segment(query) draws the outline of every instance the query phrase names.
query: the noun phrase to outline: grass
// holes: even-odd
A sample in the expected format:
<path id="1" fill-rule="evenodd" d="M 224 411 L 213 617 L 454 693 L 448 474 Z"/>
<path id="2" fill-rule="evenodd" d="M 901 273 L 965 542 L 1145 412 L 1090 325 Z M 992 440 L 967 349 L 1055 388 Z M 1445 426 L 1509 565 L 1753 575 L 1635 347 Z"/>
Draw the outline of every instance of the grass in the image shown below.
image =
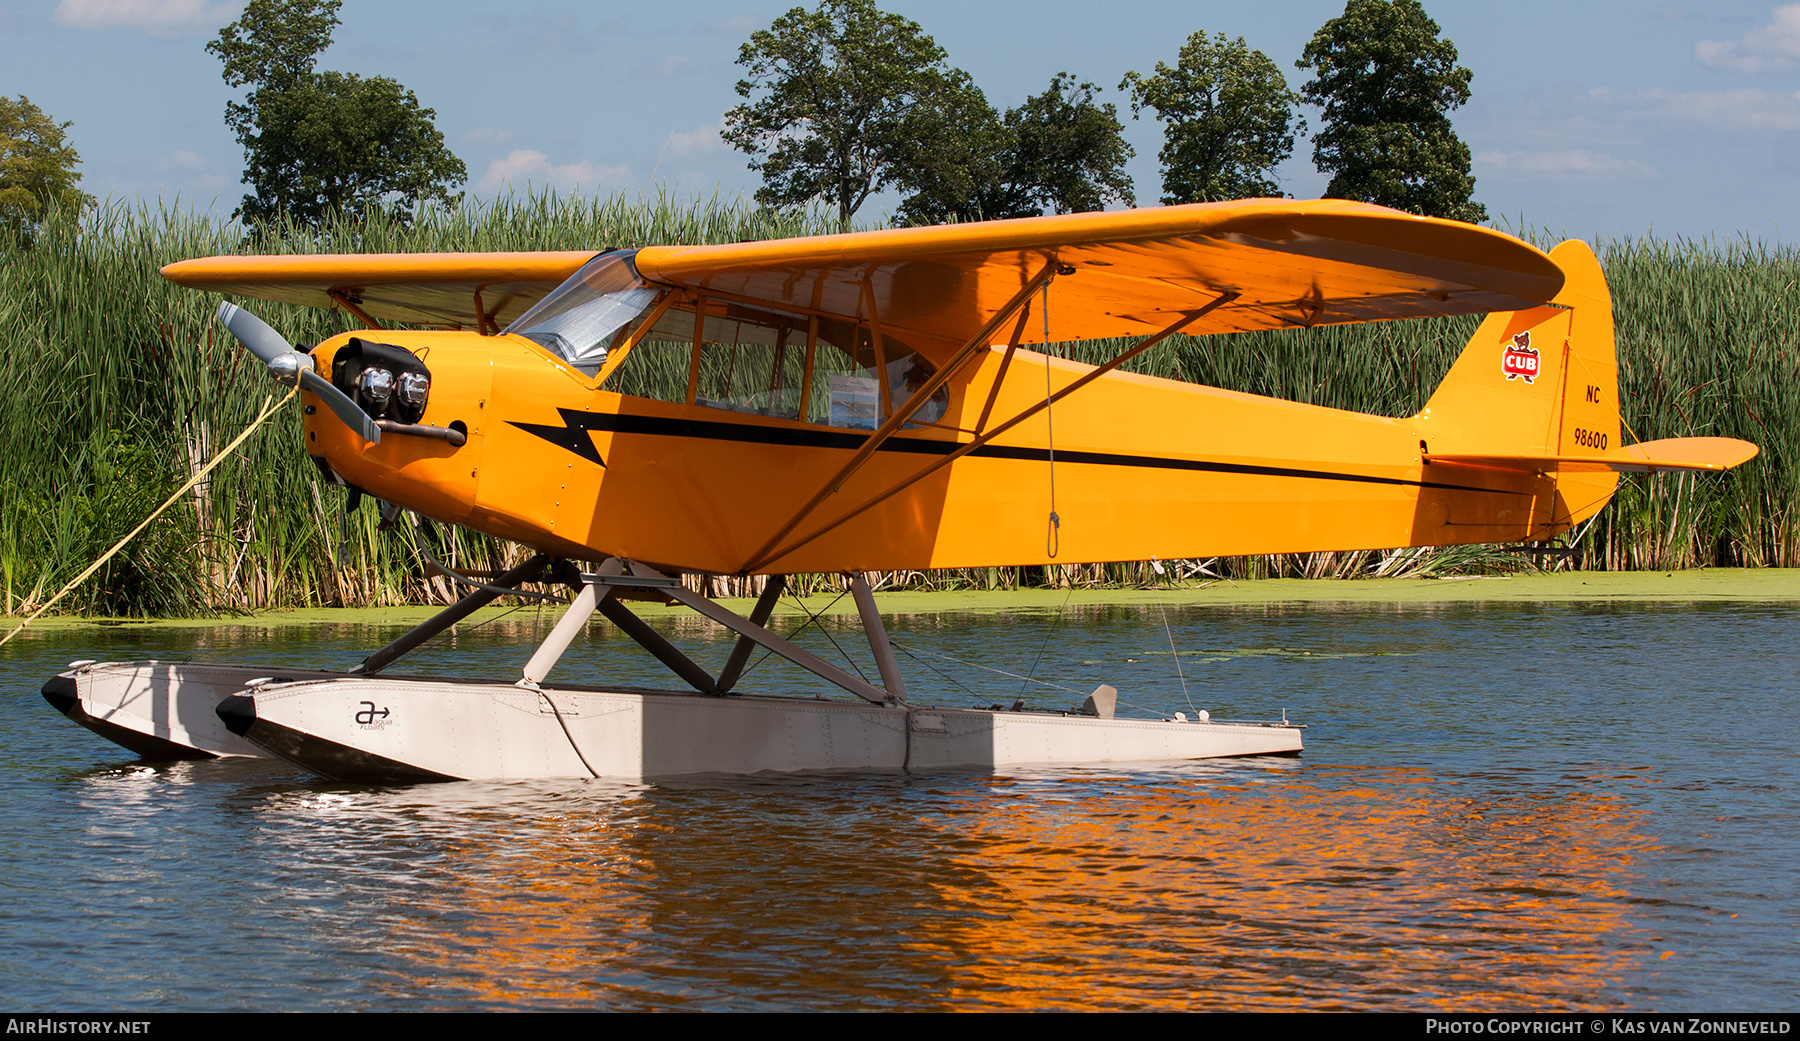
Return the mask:
<path id="1" fill-rule="evenodd" d="M 21 614 L 40 602 L 137 522 L 252 418 L 273 384 L 211 316 L 216 300 L 166 283 L 156 271 L 173 260 L 223 253 L 562 249 L 735 241 L 837 231 L 834 219 L 818 213 L 774 214 L 738 199 L 581 199 L 544 193 L 421 213 L 410 225 L 384 219 L 339 220 L 316 229 L 247 229 L 187 211 L 107 206 L 77 222 L 51 217 L 31 247 L 0 241 L 0 614 Z M 1597 244 L 1615 298 L 1626 423 L 1638 439 L 1723 434 L 1762 445 L 1760 458 L 1725 477 L 1631 477 L 1585 537 L 1585 566 L 1613 570 L 1714 566 L 1791 567 L 1800 562 L 1799 411 L 1800 339 L 1800 254 L 1760 244 L 1639 239 Z M 379 531 L 373 509 L 344 518 L 341 491 L 322 484 L 297 444 L 298 413 L 288 409 L 65 604 L 76 614 L 177 615 L 272 608 L 441 602 L 453 591 L 425 572 L 409 529 Z M 1182 339 L 1141 356 L 1129 369 L 1293 400 L 1398 417 L 1418 410 L 1473 331 L 1473 318 Z M 1534 570 L 1535 564 L 1490 546 L 1424 553 L 1313 554 L 1173 563 L 1188 578 L 1319 577 Z M 1153 584 L 1161 580 L 1146 561 L 1111 564 L 916 572 L 884 576 L 887 587 L 936 591 Z M 311 343 L 349 327 L 341 314 L 259 303 L 257 311 L 293 342 Z M 503 565 L 520 551 L 477 533 L 456 530 L 439 556 L 472 569 Z M 835 590 L 835 576 L 801 576 L 802 592 Z M 718 580 L 717 593 L 741 592 L 741 580 Z M 1089 343 L 1068 351 L 1079 357 L 1108 347 Z"/>

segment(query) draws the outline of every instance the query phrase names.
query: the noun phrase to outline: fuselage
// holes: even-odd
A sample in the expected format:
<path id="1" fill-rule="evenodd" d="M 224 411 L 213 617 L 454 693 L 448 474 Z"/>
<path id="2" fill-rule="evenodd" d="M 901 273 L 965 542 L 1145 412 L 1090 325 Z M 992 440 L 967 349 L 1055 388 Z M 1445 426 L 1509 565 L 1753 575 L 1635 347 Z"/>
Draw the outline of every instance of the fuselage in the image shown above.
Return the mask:
<path id="1" fill-rule="evenodd" d="M 390 432 L 379 444 L 366 443 L 323 408 L 307 408 L 306 446 L 348 484 L 426 515 L 574 559 L 630 558 L 670 568 L 718 573 L 784 573 L 955 567 L 1387 548 L 1548 538 L 1598 510 L 1613 489 L 1613 475 L 1563 476 L 1428 463 L 1427 442 L 1444 431 L 1431 415 L 1389 418 L 1315 407 L 1114 370 L 944 466 L 945 457 L 1090 372 L 1092 367 L 1022 349 L 991 348 L 965 364 L 919 421 L 893 435 L 853 474 L 840 473 L 872 433 L 873 420 L 804 385 L 777 416 L 751 396 L 708 403 L 697 373 L 660 399 L 611 390 L 636 359 L 627 354 L 610 370 L 587 372 L 524 336 L 447 332 L 366 331 L 332 338 L 314 352 L 323 373 L 352 338 L 404 348 L 429 368 L 432 390 L 419 424 L 466 430 L 465 444 Z M 886 394 L 848 403 L 886 412 L 897 406 Z M 794 525 L 796 511 L 827 487 L 825 500 Z M 823 377 L 809 359 L 793 383 Z"/>

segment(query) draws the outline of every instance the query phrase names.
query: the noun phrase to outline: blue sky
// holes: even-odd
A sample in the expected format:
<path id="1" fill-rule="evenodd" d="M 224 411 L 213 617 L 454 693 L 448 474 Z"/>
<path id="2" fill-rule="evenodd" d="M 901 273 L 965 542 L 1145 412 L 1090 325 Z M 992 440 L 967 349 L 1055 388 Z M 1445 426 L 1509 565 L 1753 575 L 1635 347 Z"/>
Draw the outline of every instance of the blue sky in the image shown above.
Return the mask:
<path id="1" fill-rule="evenodd" d="M 1703 5 L 1515 0 L 1505 4 L 1427 0 L 1426 6 L 1474 73 L 1472 102 L 1453 117 L 1475 155 L 1476 195 L 1493 216 L 1579 236 L 1740 237 L 1790 243 L 1800 234 L 1800 6 L 1718 0 Z M 611 3 L 349 0 L 321 68 L 393 77 L 415 92 L 470 170 L 468 190 L 480 198 L 529 184 L 611 194 L 663 185 L 679 194 L 752 192 L 757 178 L 718 136 L 720 117 L 737 99 L 737 47 L 792 2 Z M 83 158 L 84 189 L 102 198 L 159 200 L 229 214 L 241 195 L 241 152 L 222 122 L 230 91 L 204 45 L 241 7 L 209 0 L 0 0 L 0 94 L 27 96 L 61 122 Z M 1224 32 L 1270 54 L 1297 88 L 1305 76 L 1292 65 L 1316 28 L 1342 11 L 1342 0 L 1247 3 L 1040 0 L 1032 4 L 889 0 L 881 6 L 916 20 L 1003 110 L 1044 89 L 1059 70 L 1093 81 L 1120 108 L 1137 155 L 1130 167 L 1141 205 L 1160 195 L 1160 127 L 1150 118 L 1133 122 L 1117 85 L 1128 69 L 1148 73 L 1195 31 Z M 1279 172 L 1286 192 L 1317 197 L 1326 182 L 1312 167 L 1310 141 Z M 872 220 L 898 200 L 882 196 L 857 215 Z"/>

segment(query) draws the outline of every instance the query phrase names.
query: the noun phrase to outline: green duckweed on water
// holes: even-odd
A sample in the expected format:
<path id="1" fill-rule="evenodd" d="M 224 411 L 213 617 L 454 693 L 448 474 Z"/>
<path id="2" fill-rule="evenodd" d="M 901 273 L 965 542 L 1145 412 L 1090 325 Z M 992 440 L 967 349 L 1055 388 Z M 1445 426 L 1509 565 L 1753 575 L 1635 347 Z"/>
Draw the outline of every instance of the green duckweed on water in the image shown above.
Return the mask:
<path id="1" fill-rule="evenodd" d="M 1187 606 L 1191 605 L 1248 606 L 1345 603 L 1390 604 L 1572 602 L 1800 602 L 1800 569 L 1698 569 L 1666 572 L 1579 572 L 1443 579 L 1343 580 L 1272 579 L 1210 582 L 1163 588 L 978 590 L 927 592 L 906 590 L 876 593 L 880 609 L 888 615 L 981 614 L 1025 610 L 1046 611 L 1102 605 Z M 266 611 L 225 616 L 154 620 L 51 617 L 33 622 L 30 632 L 115 627 L 214 627 L 277 628 L 290 625 L 357 624 L 380 626 L 415 624 L 442 608 L 317 608 Z M 814 613 L 854 614 L 854 603 L 846 596 L 807 596 L 804 610 Z M 691 614 L 683 607 L 638 602 L 630 605 L 635 612 L 650 619 Z M 539 609 L 496 606 L 479 611 L 465 625 L 479 624 L 510 612 L 529 618 Z M 777 610 L 777 614 L 801 614 L 802 608 L 790 597 Z M 750 599 L 727 599 L 720 602 L 748 614 Z M 547 620 L 561 609 L 553 605 L 542 608 Z M 17 625 L 18 618 L 8 618 L 7 629 Z"/>

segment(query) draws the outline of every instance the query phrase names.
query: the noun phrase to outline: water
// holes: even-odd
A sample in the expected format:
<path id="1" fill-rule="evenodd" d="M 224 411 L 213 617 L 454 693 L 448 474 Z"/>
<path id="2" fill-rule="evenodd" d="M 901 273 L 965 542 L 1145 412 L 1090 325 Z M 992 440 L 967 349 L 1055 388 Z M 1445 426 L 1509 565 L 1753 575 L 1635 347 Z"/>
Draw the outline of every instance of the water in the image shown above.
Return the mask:
<path id="1" fill-rule="evenodd" d="M 640 785 L 575 781 L 375 787 L 332 784 L 265 760 L 149 766 L 53 713 L 36 689 L 69 659 L 163 657 L 347 666 L 385 633 L 357 626 L 269 630 L 116 629 L 32 634 L 0 650 L 0 776 L 0 999 L 13 1008 L 75 1010 L 632 1008 L 775 1009 L 889 1008 L 1790 1010 L 1800 1004 L 1800 794 L 1796 787 L 1794 605 L 1713 604 L 1168 608 L 1186 695 L 1155 608 L 900 619 L 895 638 L 923 660 L 906 660 L 917 701 L 1066 705 L 1103 680 L 1140 713 L 1208 708 L 1218 717 L 1289 715 L 1311 725 L 1303 758 L 995 776 L 701 779 Z M 506 622 L 464 634 L 420 659 L 420 670 L 505 675 L 522 661 L 535 624 Z M 598 628 L 561 674 L 575 679 L 583 662 L 634 683 L 655 673 Z M 1030 670 L 1074 690 L 1026 686 L 927 653 Z M 729 649 L 698 626 L 674 626 L 673 638 L 714 663 Z M 807 683 L 764 662 L 745 685 L 769 691 Z M 816 630 L 800 642 L 830 652 Z"/>

